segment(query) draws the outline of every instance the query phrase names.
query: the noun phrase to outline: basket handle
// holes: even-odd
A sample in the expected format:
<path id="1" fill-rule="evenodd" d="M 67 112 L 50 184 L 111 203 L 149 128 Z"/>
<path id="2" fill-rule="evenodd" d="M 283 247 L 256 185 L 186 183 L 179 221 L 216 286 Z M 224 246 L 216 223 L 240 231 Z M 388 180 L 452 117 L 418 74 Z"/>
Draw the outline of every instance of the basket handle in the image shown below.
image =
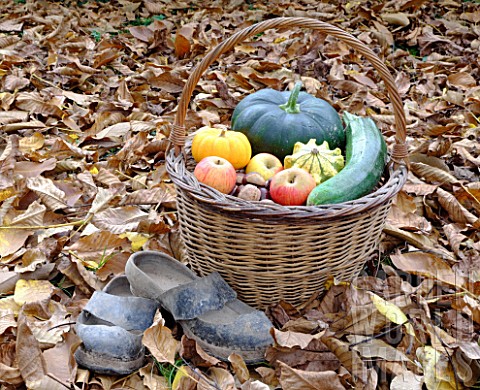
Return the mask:
<path id="1" fill-rule="evenodd" d="M 211 50 L 194 69 L 190 75 L 183 89 L 170 135 L 170 139 L 175 149 L 175 155 L 179 154 L 185 144 L 186 132 L 184 124 L 188 108 L 192 94 L 199 80 L 208 67 L 221 55 L 229 51 L 237 44 L 252 36 L 272 28 L 289 28 L 296 27 L 309 28 L 320 31 L 333 36 L 347 44 L 365 57 L 377 71 L 384 82 L 390 99 L 392 103 L 395 119 L 395 140 L 391 157 L 394 162 L 401 163 L 408 155 L 406 144 L 406 119 L 401 99 L 394 80 L 386 65 L 376 55 L 372 50 L 354 36 L 335 26 L 315 19 L 302 17 L 280 17 L 260 22 L 237 32 Z"/>

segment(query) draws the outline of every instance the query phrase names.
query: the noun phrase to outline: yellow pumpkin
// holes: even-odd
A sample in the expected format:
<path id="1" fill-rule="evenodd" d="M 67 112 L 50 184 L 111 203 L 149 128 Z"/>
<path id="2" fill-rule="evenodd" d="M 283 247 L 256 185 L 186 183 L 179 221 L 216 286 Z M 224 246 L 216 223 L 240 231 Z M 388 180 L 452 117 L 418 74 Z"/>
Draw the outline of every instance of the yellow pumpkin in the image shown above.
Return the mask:
<path id="1" fill-rule="evenodd" d="M 192 155 L 196 162 L 200 161 L 204 158 L 210 156 L 216 156 L 224 158 L 232 164 L 235 169 L 240 169 L 246 166 L 250 160 L 252 152 L 251 146 L 249 140 L 243 133 L 220 128 L 205 127 L 198 130 L 193 138 L 191 151 Z"/>

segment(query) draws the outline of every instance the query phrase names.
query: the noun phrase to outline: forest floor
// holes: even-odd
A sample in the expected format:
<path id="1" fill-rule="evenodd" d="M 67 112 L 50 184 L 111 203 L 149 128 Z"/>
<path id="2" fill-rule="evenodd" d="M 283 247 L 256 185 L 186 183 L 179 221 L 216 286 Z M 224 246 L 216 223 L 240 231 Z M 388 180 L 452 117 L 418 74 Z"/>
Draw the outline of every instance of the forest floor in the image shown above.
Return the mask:
<path id="1" fill-rule="evenodd" d="M 459 0 L 332 1 L 232 1 L 106 0 L 88 1 L 0 0 L 0 333 L 0 383 L 2 389 L 168 389 L 180 365 L 187 374 L 178 389 L 408 389 L 454 389 L 480 387 L 480 299 L 480 171 L 480 2 Z M 265 365 L 248 366 L 236 355 L 227 364 L 208 355 L 180 333 L 182 328 L 161 318 L 144 334 L 149 364 L 126 377 L 98 375 L 77 366 L 72 354 L 80 342 L 73 323 L 95 289 L 100 290 L 114 276 L 123 273 L 128 256 L 139 250 L 160 250 L 182 261 L 174 186 L 165 170 L 165 151 L 179 98 L 191 70 L 209 50 L 237 30 L 263 20 L 284 16 L 304 16 L 328 22 L 354 35 L 377 54 L 393 74 L 406 111 L 410 169 L 407 182 L 394 201 L 383 234 L 378 261 L 367 264 L 366 272 L 350 283 L 333 282 L 328 291 L 301 307 L 274 301 L 267 311 L 273 322 L 275 343 L 267 352 Z M 364 58 L 334 38 L 308 29 L 268 30 L 239 45 L 216 61 L 197 84 L 185 125 L 189 131 L 209 124 L 229 124 L 233 108 L 243 97 L 263 88 L 286 90 L 301 78 L 306 91 L 331 103 L 335 109 L 373 118 L 383 133 L 390 149 L 396 140 L 392 106 L 377 72 Z"/>

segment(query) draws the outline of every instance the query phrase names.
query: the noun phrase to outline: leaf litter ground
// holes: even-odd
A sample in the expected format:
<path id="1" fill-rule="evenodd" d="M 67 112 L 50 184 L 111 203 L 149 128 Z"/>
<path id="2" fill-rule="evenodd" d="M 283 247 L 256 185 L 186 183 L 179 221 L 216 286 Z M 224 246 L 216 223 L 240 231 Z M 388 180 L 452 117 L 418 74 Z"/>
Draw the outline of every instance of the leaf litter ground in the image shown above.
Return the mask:
<path id="1" fill-rule="evenodd" d="M 66 1 L 0 0 L 0 265 L 0 381 L 2 388 L 61 389 L 167 389 L 180 365 L 184 366 L 179 389 L 422 389 L 454 389 L 478 387 L 480 371 L 479 325 L 480 321 L 479 283 L 480 143 L 480 62 L 480 11 L 478 1 L 411 0 L 355 2 L 343 1 L 252 2 L 248 1 Z M 394 74 L 408 118 L 410 170 L 407 184 L 396 198 L 387 222 L 377 261 L 368 263 L 364 273 L 349 284 L 331 279 L 326 293 L 313 297 L 301 307 L 273 301 L 267 312 L 274 322 L 275 345 L 267 351 L 266 364 L 248 368 L 239 356 L 232 355 L 228 364 L 217 361 L 182 335 L 180 328 L 167 317 L 161 318 L 145 333 L 144 343 L 149 351 L 149 364 L 133 374 L 122 378 L 97 375 L 77 367 L 72 353 L 80 342 L 73 329 L 74 321 L 93 292 L 121 273 L 130 254 L 141 249 L 161 250 L 184 262 L 178 230 L 174 189 L 165 171 L 164 161 L 168 135 L 180 94 L 191 69 L 212 47 L 238 29 L 276 16 L 307 16 L 330 22 L 355 35 L 378 54 Z M 189 130 L 213 123 L 228 124 L 233 108 L 247 94 L 263 88 L 288 89 L 300 75 L 307 91 L 330 102 L 336 109 L 373 117 L 391 146 L 394 139 L 392 110 L 374 68 L 340 42 L 311 31 L 269 31 L 239 45 L 213 65 L 197 86 L 187 120 Z"/>

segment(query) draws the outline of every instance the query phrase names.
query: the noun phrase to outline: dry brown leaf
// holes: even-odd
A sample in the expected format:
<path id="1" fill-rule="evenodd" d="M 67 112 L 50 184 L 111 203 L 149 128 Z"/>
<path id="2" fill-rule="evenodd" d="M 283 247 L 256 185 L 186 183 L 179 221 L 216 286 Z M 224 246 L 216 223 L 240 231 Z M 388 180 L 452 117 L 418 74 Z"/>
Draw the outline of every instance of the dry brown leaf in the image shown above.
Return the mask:
<path id="1" fill-rule="evenodd" d="M 121 122 L 107 127 L 99 132 L 92 137 L 96 139 L 101 139 L 111 137 L 125 137 L 131 129 L 131 125 L 130 122 Z"/>
<path id="2" fill-rule="evenodd" d="M 41 265 L 47 263 L 47 257 L 45 253 L 39 248 L 34 248 L 24 251 L 26 252 L 22 255 L 21 262 L 17 263 L 15 267 L 15 271 L 19 273 L 32 272 L 38 269 L 40 269 Z"/>
<path id="3" fill-rule="evenodd" d="M 421 216 L 414 212 L 404 212 L 401 208 L 394 204 L 393 204 L 388 215 L 387 220 L 390 225 L 396 227 L 396 228 L 414 232 L 417 231 L 428 234 L 432 232 L 432 226 L 430 222 L 425 218 Z"/>
<path id="4" fill-rule="evenodd" d="M 175 55 L 179 58 L 183 57 L 189 53 L 191 46 L 190 42 L 197 23 L 190 23 L 192 24 L 187 24 L 181 27 L 177 33 L 175 39 Z"/>
<path id="5" fill-rule="evenodd" d="M 122 200 L 121 205 L 145 205 L 149 204 L 162 205 L 169 208 L 175 208 L 176 204 L 176 199 L 175 194 L 168 190 L 168 188 L 162 187 L 157 187 L 150 189 L 141 189 L 129 194 Z"/>
<path id="6" fill-rule="evenodd" d="M 422 376 L 417 375 L 410 371 L 406 371 L 406 372 L 400 375 L 395 376 L 392 381 L 390 385 L 390 390 L 421 390 L 424 382 Z"/>
<path id="7" fill-rule="evenodd" d="M 109 202 L 116 197 L 121 195 L 122 188 L 120 186 L 119 188 L 111 189 L 98 188 L 97 194 L 92 202 L 88 215 L 93 217 L 97 213 L 101 211 L 108 206 Z"/>
<path id="8" fill-rule="evenodd" d="M 350 350 L 349 344 L 337 339 L 332 336 L 323 336 L 321 340 L 337 357 L 345 368 L 357 379 L 365 385 L 368 381 L 368 374 L 367 369 L 362 360 L 359 356 L 357 352 Z"/>
<path id="9" fill-rule="evenodd" d="M 112 275 L 116 276 L 125 273 L 125 266 L 132 252 L 122 252 L 113 255 L 100 269 L 96 271 L 96 274 L 101 281 L 105 281 Z"/>
<path id="10" fill-rule="evenodd" d="M 12 367 L 0 362 L 0 378 L 7 384 L 16 385 L 20 385 L 24 383 L 24 379 L 21 375 L 20 370 L 16 367 Z"/>
<path id="11" fill-rule="evenodd" d="M 148 214 L 133 206 L 127 206 L 123 207 L 109 208 L 95 214 L 91 222 L 98 228 L 102 230 L 110 231 L 111 233 L 118 234 L 130 231 L 136 231 L 140 222 L 146 220 L 148 216 Z"/>
<path id="12" fill-rule="evenodd" d="M 125 238 L 121 239 L 116 235 L 106 231 L 100 231 L 81 238 L 73 244 L 65 249 L 67 250 L 76 252 L 81 259 L 86 261 L 89 260 L 99 263 L 103 257 L 107 257 L 113 253 L 122 249 L 128 249 L 130 246 L 128 239 Z"/>
<path id="13" fill-rule="evenodd" d="M 26 182 L 26 186 L 38 195 L 41 200 L 50 210 L 54 211 L 59 209 L 63 209 L 67 207 L 67 205 L 64 200 L 65 198 L 65 193 L 58 188 L 51 179 L 45 178 L 41 176 L 39 176 L 32 178 L 27 178 Z"/>
<path id="14" fill-rule="evenodd" d="M 279 346 L 288 348 L 299 347 L 303 349 L 309 345 L 311 341 L 315 339 L 315 336 L 310 335 L 296 332 L 288 331 L 280 331 L 272 327 L 273 336 L 275 341 Z"/>
<path id="15" fill-rule="evenodd" d="M 19 147 L 20 151 L 24 153 L 28 153 L 42 148 L 43 147 L 45 143 L 45 139 L 42 133 L 36 132 L 31 136 L 21 138 L 19 141 Z"/>
<path id="16" fill-rule="evenodd" d="M 63 340 L 63 334 L 69 331 L 70 326 L 64 324 L 70 322 L 66 319 L 69 315 L 66 310 L 65 306 L 55 301 L 50 301 L 47 308 L 44 304 L 45 301 L 37 301 L 29 303 L 28 309 L 25 312 L 29 319 L 29 324 L 31 331 L 42 347 L 49 346 L 54 346 Z"/>
<path id="17" fill-rule="evenodd" d="M 153 77 L 148 80 L 150 85 L 161 89 L 169 93 L 178 93 L 182 91 L 184 86 L 185 81 L 175 73 L 167 71 L 155 77 Z"/>
<path id="18" fill-rule="evenodd" d="M 391 259 L 394 265 L 399 269 L 406 272 L 422 276 L 445 283 L 452 286 L 462 287 L 466 287 L 466 281 L 464 277 L 455 273 L 447 263 L 434 255 L 427 253 L 415 252 L 411 253 L 391 255 Z"/>
<path id="19" fill-rule="evenodd" d="M 9 328 L 13 328 L 17 326 L 17 323 L 15 319 L 14 312 L 10 309 L 0 309 L 0 336 Z"/>
<path id="20" fill-rule="evenodd" d="M 180 348 L 179 354 L 182 358 L 187 359 L 194 365 L 198 367 L 210 367 L 218 365 L 222 362 L 221 361 L 205 352 L 194 340 L 190 339 L 183 335 L 181 339 Z"/>
<path id="21" fill-rule="evenodd" d="M 203 380 L 198 381 L 197 386 L 197 390 L 212 390 L 216 389 L 229 390 L 236 390 L 235 382 L 234 378 L 230 372 L 224 369 L 216 367 L 211 367 L 208 371 L 207 376 L 209 380 L 212 384 L 208 383 L 207 381 Z"/>
<path id="22" fill-rule="evenodd" d="M 459 182 L 454 176 L 447 172 L 441 169 L 423 163 L 411 162 L 410 166 L 413 172 L 417 176 L 424 179 L 430 183 L 437 183 L 441 185 L 446 184 L 456 184 Z"/>
<path id="23" fill-rule="evenodd" d="M 255 381 L 250 380 L 246 382 L 241 385 L 240 390 L 269 390 L 272 388 L 271 387 L 264 383 L 257 380 Z"/>
<path id="24" fill-rule="evenodd" d="M 280 376 L 279 381 L 282 388 L 292 390 L 344 390 L 345 388 L 341 383 L 337 373 L 333 371 L 314 372 L 298 370 L 290 367 L 282 362 L 279 362 L 280 368 Z"/>
<path id="25" fill-rule="evenodd" d="M 46 350 L 42 353 L 45 364 L 45 369 L 47 373 L 52 375 L 63 383 L 73 385 L 75 381 L 77 364 L 74 357 L 74 352 L 80 344 L 81 342 L 79 337 L 72 333 L 65 333 L 63 340 L 50 349 Z"/>
<path id="26" fill-rule="evenodd" d="M 399 26 L 405 27 L 409 25 L 410 21 L 408 15 L 404 13 L 386 13 L 380 15 L 382 19 L 386 21 L 387 23 Z"/>
<path id="27" fill-rule="evenodd" d="M 271 386 L 278 386 L 278 381 L 275 375 L 275 370 L 271 368 L 261 366 L 254 369 L 261 376 L 262 382 L 263 382 Z"/>
<path id="28" fill-rule="evenodd" d="M 179 342 L 174 339 L 170 329 L 159 323 L 155 323 L 144 332 L 142 342 L 149 350 L 158 362 L 167 362 L 171 364 L 175 364 L 175 357 L 179 347 Z"/>
<path id="29" fill-rule="evenodd" d="M 139 373 L 143 378 L 143 384 L 150 390 L 170 390 L 167 378 L 156 374 L 153 372 L 154 370 L 151 363 L 139 369 Z"/>
<path id="30" fill-rule="evenodd" d="M 21 312 L 18 321 L 18 333 L 16 341 L 16 352 L 19 369 L 27 387 L 28 388 L 34 390 L 43 390 L 48 388 L 50 390 L 64 390 L 66 387 L 50 377 L 46 375 L 45 368 L 45 363 L 39 346 L 29 327 L 26 317 Z"/>
<path id="31" fill-rule="evenodd" d="M 438 195 L 438 200 L 440 204 L 449 214 L 449 216 L 454 222 L 466 224 L 466 223 L 475 224 L 478 218 L 462 206 L 455 196 L 446 191 L 441 188 L 437 188 L 436 194 Z"/>
<path id="32" fill-rule="evenodd" d="M 35 201 L 30 204 L 25 212 L 17 216 L 11 220 L 10 225 L 23 226 L 39 226 L 43 225 L 43 221 L 46 210 L 45 206 L 40 204 L 38 201 Z"/>
<path id="33" fill-rule="evenodd" d="M 0 125 L 12 123 L 22 122 L 26 122 L 28 119 L 29 114 L 25 111 L 12 110 L 8 111 L 4 111 L 0 112 Z"/>
<path id="34" fill-rule="evenodd" d="M 454 253 L 460 258 L 465 257 L 461 251 L 461 244 L 467 241 L 468 237 L 460 233 L 463 229 L 458 225 L 454 224 L 449 224 L 444 226 L 443 225 L 443 230 Z"/>
<path id="35" fill-rule="evenodd" d="M 31 113 L 40 114 L 46 116 L 54 116 L 60 118 L 63 116 L 63 112 L 58 106 L 44 101 L 39 95 L 32 93 L 23 92 L 18 94 L 16 98 L 16 106 L 21 109 L 27 111 Z"/>
<path id="36" fill-rule="evenodd" d="M 0 256 L 3 257 L 7 256 L 16 252 L 22 247 L 29 236 L 33 234 L 33 231 L 16 229 L 12 228 L 13 229 L 0 229 Z M 4 222 L 4 227 L 8 227 L 8 223 Z"/>
<path id="37" fill-rule="evenodd" d="M 463 90 L 467 90 L 476 86 L 477 83 L 475 79 L 470 73 L 464 72 L 460 72 L 451 74 L 447 77 L 447 81 L 450 86 L 453 86 Z"/>
<path id="38" fill-rule="evenodd" d="M 399 238 L 405 241 L 419 249 L 437 254 L 439 256 L 447 258 L 454 259 L 454 256 L 444 248 L 439 245 L 428 237 L 424 235 L 419 234 L 405 231 L 406 230 L 399 229 L 387 223 L 383 229 L 384 233 L 391 235 L 391 236 Z"/>
<path id="39" fill-rule="evenodd" d="M 347 337 L 350 343 L 355 344 L 351 347 L 363 357 L 368 359 L 375 358 L 380 358 L 389 361 L 395 361 L 406 362 L 411 361 L 403 352 L 379 339 L 369 336 L 351 335 Z"/>
<path id="40" fill-rule="evenodd" d="M 232 366 L 233 371 L 235 375 L 242 384 L 249 380 L 250 379 L 250 375 L 247 367 L 242 357 L 236 353 L 232 353 L 228 358 L 228 359 Z"/>
<path id="41" fill-rule="evenodd" d="M 130 33 L 137 39 L 141 41 L 146 43 L 150 43 L 153 40 L 154 36 L 154 32 L 149 28 L 145 26 L 135 26 L 129 28 Z"/>

